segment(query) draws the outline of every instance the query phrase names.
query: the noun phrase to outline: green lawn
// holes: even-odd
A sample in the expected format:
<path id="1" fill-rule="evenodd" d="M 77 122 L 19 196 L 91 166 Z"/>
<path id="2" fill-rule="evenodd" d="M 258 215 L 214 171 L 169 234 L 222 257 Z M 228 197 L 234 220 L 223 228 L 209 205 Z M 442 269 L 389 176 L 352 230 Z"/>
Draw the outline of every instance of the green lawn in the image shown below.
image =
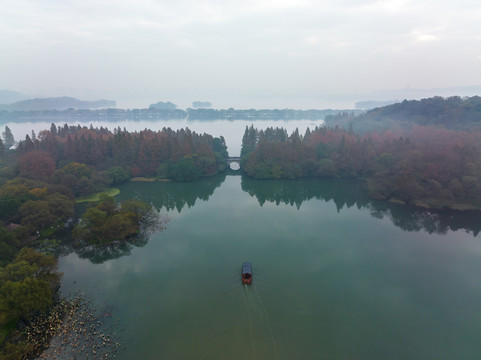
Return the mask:
<path id="1" fill-rule="evenodd" d="M 120 190 L 117 188 L 108 188 L 101 192 L 94 193 L 87 196 L 84 196 L 77 198 L 77 203 L 90 202 L 96 202 L 100 200 L 100 194 L 105 193 L 109 195 L 110 196 L 115 196 L 119 194 Z"/>

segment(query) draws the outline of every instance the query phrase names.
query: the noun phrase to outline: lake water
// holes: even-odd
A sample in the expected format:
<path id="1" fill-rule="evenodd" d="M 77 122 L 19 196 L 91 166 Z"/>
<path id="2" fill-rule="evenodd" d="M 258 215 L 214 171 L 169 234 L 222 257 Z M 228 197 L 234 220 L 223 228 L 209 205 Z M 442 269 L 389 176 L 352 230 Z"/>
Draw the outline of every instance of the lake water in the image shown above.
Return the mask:
<path id="1" fill-rule="evenodd" d="M 149 201 L 168 219 L 164 230 L 154 234 L 139 246 L 95 253 L 69 254 L 59 258 L 60 270 L 64 273 L 61 290 L 66 295 L 82 290 L 98 304 L 114 310 L 126 348 L 116 357 L 123 359 L 455 359 L 481 359 L 481 243 L 478 213 L 431 213 L 367 199 L 361 185 L 357 182 L 313 179 L 290 181 L 258 181 L 235 175 L 220 175 L 189 183 L 160 182 L 150 183 L 129 183 L 121 186 L 120 200 L 134 197 Z M 252 286 L 241 285 L 241 263 L 252 261 L 254 274 Z"/>

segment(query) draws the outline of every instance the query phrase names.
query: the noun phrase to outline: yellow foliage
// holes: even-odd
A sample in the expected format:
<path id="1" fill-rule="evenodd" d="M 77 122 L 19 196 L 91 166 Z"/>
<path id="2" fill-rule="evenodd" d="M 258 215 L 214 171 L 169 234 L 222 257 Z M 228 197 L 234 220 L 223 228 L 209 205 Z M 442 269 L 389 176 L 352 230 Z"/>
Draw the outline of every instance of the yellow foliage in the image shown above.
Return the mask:
<path id="1" fill-rule="evenodd" d="M 39 188 L 37 187 L 30 190 L 29 189 L 29 193 L 33 195 L 38 198 L 44 198 L 47 193 L 47 188 L 45 187 Z"/>

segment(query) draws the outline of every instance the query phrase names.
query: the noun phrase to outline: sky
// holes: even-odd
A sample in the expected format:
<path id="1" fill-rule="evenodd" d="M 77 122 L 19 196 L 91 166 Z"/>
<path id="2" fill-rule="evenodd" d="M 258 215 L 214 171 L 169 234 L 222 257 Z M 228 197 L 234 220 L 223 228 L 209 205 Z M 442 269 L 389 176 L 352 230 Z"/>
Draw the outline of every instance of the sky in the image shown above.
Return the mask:
<path id="1" fill-rule="evenodd" d="M 407 89 L 431 89 L 481 85 L 481 3 L 477 0 L 390 0 L 380 1 L 358 0 L 139 0 L 0 0 L 0 89 L 7 89 L 41 97 L 69 95 L 84 100 L 104 98 L 118 101 L 116 106 L 125 108 L 144 107 L 158 101 L 171 101 L 183 109 L 191 106 L 192 101 L 211 101 L 214 108 L 332 108 L 347 107 L 357 100 L 376 100 L 384 90 Z"/>

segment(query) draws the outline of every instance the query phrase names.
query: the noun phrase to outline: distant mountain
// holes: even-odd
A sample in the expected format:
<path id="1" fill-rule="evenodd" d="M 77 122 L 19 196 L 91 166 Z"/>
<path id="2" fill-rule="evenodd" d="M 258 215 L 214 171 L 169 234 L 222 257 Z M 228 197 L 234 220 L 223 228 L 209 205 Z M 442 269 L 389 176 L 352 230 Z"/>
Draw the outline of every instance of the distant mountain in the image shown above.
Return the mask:
<path id="1" fill-rule="evenodd" d="M 53 98 L 38 98 L 19 101 L 6 105 L 0 105 L 0 110 L 17 111 L 29 111 L 33 110 L 37 111 L 46 110 L 65 110 L 69 108 L 78 109 L 93 109 L 113 107 L 116 107 L 116 102 L 112 100 L 104 100 L 104 99 L 92 101 L 84 101 L 69 97 L 57 97 Z"/>
<path id="2" fill-rule="evenodd" d="M 19 92 L 9 90 L 5 89 L 0 89 L 0 104 L 9 104 L 29 98 L 28 97 L 28 96 Z"/>

